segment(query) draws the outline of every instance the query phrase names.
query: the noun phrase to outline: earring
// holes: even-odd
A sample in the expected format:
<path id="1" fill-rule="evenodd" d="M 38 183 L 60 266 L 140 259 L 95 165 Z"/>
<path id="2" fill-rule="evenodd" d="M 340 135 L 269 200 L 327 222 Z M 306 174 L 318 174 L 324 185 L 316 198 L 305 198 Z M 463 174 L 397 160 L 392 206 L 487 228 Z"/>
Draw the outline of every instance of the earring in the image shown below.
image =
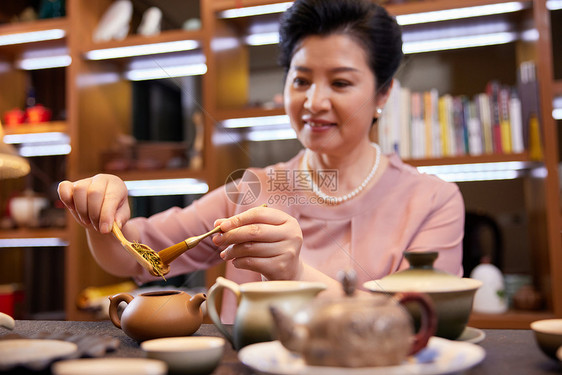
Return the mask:
<path id="1" fill-rule="evenodd" d="M 377 116 L 378 115 L 380 116 L 382 113 L 382 108 L 378 107 L 376 109 Z"/>

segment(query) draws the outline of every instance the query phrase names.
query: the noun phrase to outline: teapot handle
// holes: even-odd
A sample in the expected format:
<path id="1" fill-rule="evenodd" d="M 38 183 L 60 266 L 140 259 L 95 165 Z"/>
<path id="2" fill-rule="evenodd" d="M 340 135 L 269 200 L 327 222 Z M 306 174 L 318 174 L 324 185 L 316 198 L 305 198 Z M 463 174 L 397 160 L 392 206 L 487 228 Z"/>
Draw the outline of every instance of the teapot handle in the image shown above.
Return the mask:
<path id="1" fill-rule="evenodd" d="M 435 334 L 437 326 L 437 316 L 431 299 L 427 296 L 421 293 L 413 292 L 405 292 L 394 295 L 398 302 L 402 305 L 407 302 L 416 302 L 420 307 L 421 314 L 420 323 L 420 327 L 417 334 L 414 336 L 414 340 L 409 355 L 415 354 L 424 348 L 425 348 L 430 338 Z"/>
<path id="2" fill-rule="evenodd" d="M 216 308 L 216 297 L 218 292 L 224 288 L 230 289 L 236 296 L 238 303 L 240 299 L 240 289 L 238 284 L 234 282 L 223 277 L 219 276 L 216 280 L 215 284 L 209 289 L 207 299 L 207 311 L 209 316 L 217 328 L 228 341 L 234 346 L 234 341 L 232 335 L 230 334 L 222 323 L 218 312 Z"/>
<path id="3" fill-rule="evenodd" d="M 116 327 L 121 329 L 121 321 L 118 315 L 117 310 L 118 305 L 122 302 L 126 302 L 128 305 L 132 301 L 134 297 L 127 293 L 122 293 L 109 297 L 110 302 L 109 309 L 109 317 L 112 322 Z"/>

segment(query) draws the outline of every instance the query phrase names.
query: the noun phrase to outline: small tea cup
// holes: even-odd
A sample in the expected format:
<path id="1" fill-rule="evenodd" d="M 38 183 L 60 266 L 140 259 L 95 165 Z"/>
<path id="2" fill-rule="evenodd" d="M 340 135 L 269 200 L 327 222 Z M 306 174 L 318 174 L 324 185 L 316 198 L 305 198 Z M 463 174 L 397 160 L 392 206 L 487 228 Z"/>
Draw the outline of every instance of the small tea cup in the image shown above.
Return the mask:
<path id="1" fill-rule="evenodd" d="M 562 319 L 545 319 L 532 322 L 530 326 L 534 333 L 535 339 L 539 347 L 545 355 L 555 360 L 562 360 L 556 355 L 562 345 Z"/>

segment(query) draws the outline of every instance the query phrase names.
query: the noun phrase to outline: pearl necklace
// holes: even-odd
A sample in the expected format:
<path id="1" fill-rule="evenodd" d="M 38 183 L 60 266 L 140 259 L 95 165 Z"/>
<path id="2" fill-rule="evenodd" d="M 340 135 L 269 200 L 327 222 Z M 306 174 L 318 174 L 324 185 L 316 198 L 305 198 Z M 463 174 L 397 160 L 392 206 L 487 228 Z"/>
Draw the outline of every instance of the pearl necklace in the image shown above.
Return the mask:
<path id="1" fill-rule="evenodd" d="M 374 176 L 378 169 L 381 157 L 381 150 L 379 145 L 373 142 L 372 145 L 376 151 L 376 156 L 374 164 L 371 170 L 368 175 L 365 179 L 356 189 L 349 193 L 338 197 L 334 196 L 330 196 L 322 192 L 316 184 L 313 177 L 310 180 L 312 189 L 314 194 L 318 197 L 323 199 L 326 204 L 336 205 L 342 203 L 349 200 L 353 198 L 361 192 L 368 184 Z M 304 156 L 303 161 L 306 168 L 310 171 L 313 171 L 308 162 L 309 156 L 309 149 L 307 149 Z"/>

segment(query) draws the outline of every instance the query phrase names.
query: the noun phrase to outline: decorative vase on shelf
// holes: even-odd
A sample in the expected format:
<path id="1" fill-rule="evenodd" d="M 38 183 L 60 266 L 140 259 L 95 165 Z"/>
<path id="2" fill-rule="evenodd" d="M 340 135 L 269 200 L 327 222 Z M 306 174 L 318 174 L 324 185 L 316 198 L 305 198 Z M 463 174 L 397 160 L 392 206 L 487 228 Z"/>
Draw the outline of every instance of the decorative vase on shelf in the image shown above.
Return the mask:
<path id="1" fill-rule="evenodd" d="M 113 39 L 120 40 L 124 39 L 128 34 L 132 17 L 133 9 L 132 4 L 130 0 L 118 0 L 111 5 L 104 14 L 94 32 L 93 37 L 93 42 L 101 42 L 108 41 Z"/>
<path id="2" fill-rule="evenodd" d="M 10 199 L 9 208 L 10 215 L 17 225 L 19 227 L 38 227 L 40 222 L 40 215 L 42 210 L 48 207 L 49 201 L 47 198 L 31 190 L 26 190 L 20 195 Z"/>
<path id="3" fill-rule="evenodd" d="M 159 8 L 155 7 L 150 7 L 145 11 L 143 15 L 142 20 L 137 30 L 137 33 L 144 36 L 152 36 L 160 34 L 161 28 L 162 12 Z"/>
<path id="4" fill-rule="evenodd" d="M 476 312 L 491 314 L 497 314 L 506 313 L 508 306 L 505 290 L 505 286 L 503 276 L 500 270 L 495 266 L 493 264 L 483 263 L 474 268 L 469 277 L 482 281 L 482 286 L 475 294 L 474 299 L 473 310 Z"/>

